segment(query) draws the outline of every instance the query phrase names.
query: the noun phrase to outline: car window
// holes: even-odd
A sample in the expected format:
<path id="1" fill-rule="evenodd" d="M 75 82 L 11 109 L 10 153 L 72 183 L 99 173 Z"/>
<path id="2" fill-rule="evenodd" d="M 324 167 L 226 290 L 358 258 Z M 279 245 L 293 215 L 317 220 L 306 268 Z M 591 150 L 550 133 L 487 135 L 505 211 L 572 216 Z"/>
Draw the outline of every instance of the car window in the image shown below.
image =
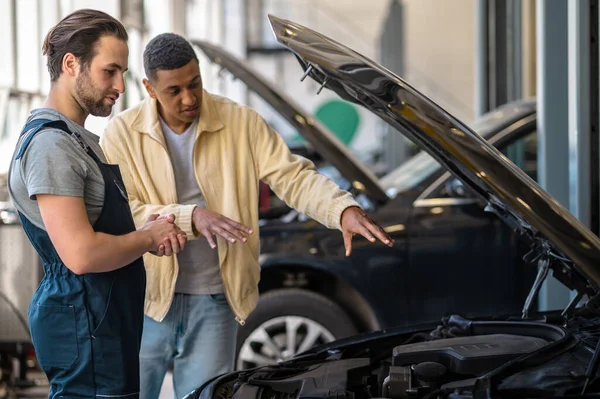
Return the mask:
<path id="1" fill-rule="evenodd" d="M 425 180 L 442 167 L 434 158 L 422 150 L 381 179 L 380 183 L 390 197 L 408 190 L 416 186 Z"/>
<path id="2" fill-rule="evenodd" d="M 380 182 L 382 186 L 390 196 L 406 191 L 415 187 L 439 170 L 441 166 L 434 158 L 424 151 L 421 151 L 382 178 Z M 506 121 L 515 115 L 519 115 L 523 114 L 523 110 L 519 106 L 520 102 L 513 105 L 508 105 L 500 108 L 485 115 L 469 126 L 471 129 L 487 140 L 501 130 L 502 126 L 506 125 Z"/>
<path id="3" fill-rule="evenodd" d="M 537 182 L 538 176 L 538 163 L 537 159 L 538 141 L 537 130 L 511 144 L 501 151 L 502 153 L 510 159 L 514 163 L 533 179 Z"/>
<path id="4" fill-rule="evenodd" d="M 537 150 L 538 140 L 537 131 L 534 131 L 499 150 L 533 179 L 537 181 L 538 174 L 537 159 Z M 468 188 L 461 183 L 457 178 L 451 177 L 443 182 L 437 187 L 431 191 L 427 198 L 471 198 L 473 195 Z"/>

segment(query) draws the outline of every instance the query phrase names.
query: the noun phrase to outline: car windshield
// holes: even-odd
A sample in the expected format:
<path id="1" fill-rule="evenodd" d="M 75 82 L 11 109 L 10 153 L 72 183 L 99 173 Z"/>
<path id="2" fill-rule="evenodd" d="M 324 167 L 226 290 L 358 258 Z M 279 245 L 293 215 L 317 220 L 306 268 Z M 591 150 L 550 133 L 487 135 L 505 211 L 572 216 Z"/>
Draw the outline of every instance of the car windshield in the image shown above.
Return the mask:
<path id="1" fill-rule="evenodd" d="M 415 187 L 441 168 L 441 165 L 431 156 L 427 152 L 421 151 L 380 179 L 380 183 L 382 187 L 390 197 Z M 514 107 L 502 107 L 485 115 L 469 126 L 471 129 L 487 140 L 504 126 L 513 113 L 519 112 L 519 106 Z"/>

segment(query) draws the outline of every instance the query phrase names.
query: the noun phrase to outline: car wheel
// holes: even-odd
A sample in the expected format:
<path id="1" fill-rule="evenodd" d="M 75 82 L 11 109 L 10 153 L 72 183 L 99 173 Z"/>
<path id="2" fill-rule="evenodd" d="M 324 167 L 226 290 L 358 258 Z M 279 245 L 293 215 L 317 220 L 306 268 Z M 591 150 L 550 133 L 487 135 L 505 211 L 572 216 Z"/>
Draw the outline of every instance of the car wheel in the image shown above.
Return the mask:
<path id="1" fill-rule="evenodd" d="M 237 352 L 236 368 L 240 370 L 272 364 L 288 359 L 317 345 L 326 343 L 358 333 L 354 324 L 338 305 L 324 296 L 310 291 L 299 289 L 281 289 L 268 292 L 260 297 L 257 307 L 247 320 L 244 326 L 239 329 L 237 339 Z"/>

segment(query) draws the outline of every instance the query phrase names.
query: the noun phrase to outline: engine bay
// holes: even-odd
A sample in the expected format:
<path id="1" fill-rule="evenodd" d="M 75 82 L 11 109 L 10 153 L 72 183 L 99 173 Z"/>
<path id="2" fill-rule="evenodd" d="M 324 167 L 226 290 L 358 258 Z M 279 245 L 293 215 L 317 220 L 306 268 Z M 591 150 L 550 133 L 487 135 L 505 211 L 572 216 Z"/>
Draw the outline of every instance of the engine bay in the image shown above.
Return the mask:
<path id="1" fill-rule="evenodd" d="M 217 379 L 195 396 L 207 399 L 285 399 L 308 398 L 364 399 L 385 398 L 393 399 L 414 398 L 450 398 L 455 399 L 507 397 L 558 397 L 579 392 L 584 384 L 585 374 L 600 333 L 600 322 L 581 319 L 566 326 L 558 326 L 550 323 L 518 321 L 472 321 L 456 316 L 446 318 L 436 330 L 377 337 L 306 355 L 277 365 L 228 374 Z M 593 381 L 587 392 L 598 392 Z"/>

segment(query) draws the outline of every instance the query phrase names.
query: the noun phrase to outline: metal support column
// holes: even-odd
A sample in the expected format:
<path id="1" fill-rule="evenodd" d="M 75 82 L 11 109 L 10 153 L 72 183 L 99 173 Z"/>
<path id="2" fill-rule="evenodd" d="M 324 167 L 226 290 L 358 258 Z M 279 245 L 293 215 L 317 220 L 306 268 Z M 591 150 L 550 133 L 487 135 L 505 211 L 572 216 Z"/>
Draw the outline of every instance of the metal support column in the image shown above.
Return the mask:
<path id="1" fill-rule="evenodd" d="M 536 71 L 537 67 L 536 58 L 537 47 L 536 32 L 536 0 L 522 0 L 522 76 L 523 88 L 521 97 L 526 98 L 534 97 L 536 94 Z"/>
<path id="2" fill-rule="evenodd" d="M 265 5 L 263 0 L 248 0 L 246 4 L 246 41 L 248 45 L 248 49 L 247 49 L 249 56 L 254 52 L 259 53 L 266 47 L 264 41 L 264 31 L 269 29 L 268 24 L 268 19 L 266 18 L 267 12 L 265 12 Z"/>
<path id="3" fill-rule="evenodd" d="M 19 70 L 18 66 L 19 52 L 18 46 L 17 7 L 17 0 L 10 0 L 11 24 L 11 32 L 12 54 L 12 73 L 13 75 L 12 84 L 14 87 L 18 87 L 19 79 Z"/>
<path id="4" fill-rule="evenodd" d="M 380 46 L 381 62 L 383 66 L 403 77 L 405 72 L 404 47 L 404 40 L 405 24 L 403 20 L 404 11 L 403 10 L 404 6 L 399 0 L 395 0 L 390 3 L 388 14 L 383 26 L 381 37 Z M 410 157 L 409 141 L 399 134 L 386 123 L 382 121 L 380 126 L 384 129 L 383 142 L 383 157 L 388 170 L 392 170 L 400 165 Z"/>
<path id="5" fill-rule="evenodd" d="M 143 51 L 145 42 L 152 38 L 147 38 L 147 30 L 145 24 L 145 7 L 144 0 L 120 0 L 120 19 L 127 30 L 129 34 L 129 49 L 131 59 L 140 60 L 143 58 Z M 117 103 L 113 111 L 115 114 L 138 103 L 141 99 L 145 97 L 146 93 L 141 80 L 145 75 L 140 63 L 130 63 L 130 71 L 125 77 L 126 90 L 122 95 L 122 100 Z"/>
<path id="6" fill-rule="evenodd" d="M 589 85 L 590 75 L 590 47 L 588 39 L 590 31 L 590 23 L 588 13 L 590 5 L 590 0 L 569 0 L 568 20 L 568 33 L 569 51 L 568 55 L 569 69 L 569 177 L 570 187 L 569 193 L 570 201 L 570 209 L 572 213 L 588 226 L 590 226 L 590 172 L 589 168 L 590 158 L 590 125 L 591 119 L 590 111 L 591 107 L 590 100 L 591 89 Z"/>
<path id="7" fill-rule="evenodd" d="M 475 112 L 478 117 L 486 113 L 489 109 L 489 86 L 488 82 L 489 78 L 488 67 L 488 0 L 477 0 L 476 5 L 476 33 L 475 37 L 476 41 L 476 57 L 475 76 L 476 80 L 475 85 Z"/>
<path id="8" fill-rule="evenodd" d="M 187 17 L 186 19 L 187 11 L 187 0 L 170 0 L 171 14 L 171 20 L 172 32 L 186 37 L 187 31 Z"/>
<path id="9" fill-rule="evenodd" d="M 589 69 L 590 107 L 590 145 L 588 150 L 590 155 L 590 174 L 589 178 L 590 190 L 590 225 L 591 229 L 596 235 L 600 235 L 600 49 L 599 45 L 600 31 L 600 0 L 589 0 L 590 4 L 589 12 L 588 16 L 590 25 L 587 41 L 590 47 L 590 65 Z"/>
<path id="10" fill-rule="evenodd" d="M 246 9 L 247 5 L 246 0 L 222 0 L 223 14 L 223 26 L 222 24 L 224 42 L 223 46 L 233 54 L 244 60 L 247 59 L 247 48 Z M 248 95 L 246 86 L 242 82 L 226 80 L 225 85 L 225 96 L 244 104 L 248 104 Z"/>
<path id="11" fill-rule="evenodd" d="M 568 89 L 568 48 L 567 43 L 568 31 L 567 26 L 568 2 L 561 0 L 537 0 L 537 49 L 538 149 L 538 179 L 541 186 L 565 206 L 569 207 L 569 184 L 568 173 L 569 167 L 568 112 L 569 108 Z M 569 291 L 554 279 L 550 277 L 542 288 L 539 298 L 539 309 L 544 310 L 564 308 L 569 302 Z"/>
<path id="12" fill-rule="evenodd" d="M 476 7 L 476 89 L 475 97 L 477 117 L 481 115 L 511 101 L 521 98 L 522 94 L 522 7 L 521 0 L 477 0 Z"/>
<path id="13" fill-rule="evenodd" d="M 144 0 L 120 0 L 120 19 L 124 26 L 128 29 L 134 29 L 140 32 L 144 32 L 145 28 L 145 24 L 144 11 L 145 7 Z"/>

